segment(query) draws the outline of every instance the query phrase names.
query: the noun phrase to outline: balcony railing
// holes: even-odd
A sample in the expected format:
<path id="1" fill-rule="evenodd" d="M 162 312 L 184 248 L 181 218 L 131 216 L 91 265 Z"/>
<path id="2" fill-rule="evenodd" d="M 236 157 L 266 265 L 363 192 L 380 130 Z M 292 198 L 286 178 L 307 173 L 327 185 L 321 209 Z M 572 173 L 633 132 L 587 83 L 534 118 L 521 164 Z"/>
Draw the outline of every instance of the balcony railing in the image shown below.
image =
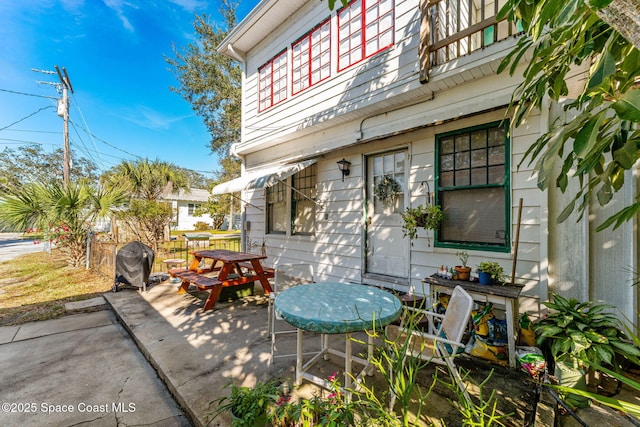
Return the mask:
<path id="1" fill-rule="evenodd" d="M 522 31 L 520 27 L 505 20 L 497 21 L 496 17 L 499 11 L 505 4 L 507 0 L 421 0 L 422 21 L 421 28 L 421 50 L 420 55 L 423 69 L 421 74 L 424 81 L 428 80 L 428 71 L 431 67 L 445 63 L 469 54 L 517 34 Z"/>

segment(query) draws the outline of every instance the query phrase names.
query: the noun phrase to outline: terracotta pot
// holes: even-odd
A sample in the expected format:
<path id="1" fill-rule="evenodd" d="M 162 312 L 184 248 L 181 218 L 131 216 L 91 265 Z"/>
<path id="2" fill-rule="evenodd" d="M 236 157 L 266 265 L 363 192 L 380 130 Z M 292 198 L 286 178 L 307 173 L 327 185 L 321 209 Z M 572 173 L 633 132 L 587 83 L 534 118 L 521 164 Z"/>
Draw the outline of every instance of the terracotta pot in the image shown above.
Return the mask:
<path id="1" fill-rule="evenodd" d="M 458 273 L 458 280 L 469 280 L 471 269 L 471 267 L 454 266 L 455 271 Z"/>

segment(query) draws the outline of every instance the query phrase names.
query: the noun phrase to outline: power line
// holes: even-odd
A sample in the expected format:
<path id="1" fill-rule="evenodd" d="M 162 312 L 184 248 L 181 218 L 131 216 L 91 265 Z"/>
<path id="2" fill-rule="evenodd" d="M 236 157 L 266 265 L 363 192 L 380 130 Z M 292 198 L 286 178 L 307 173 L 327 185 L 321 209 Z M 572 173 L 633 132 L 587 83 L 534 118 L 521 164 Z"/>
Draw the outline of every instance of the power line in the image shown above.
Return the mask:
<path id="1" fill-rule="evenodd" d="M 61 134 L 61 132 L 57 131 L 43 131 L 39 130 L 21 129 L 6 129 L 6 131 L 17 132 L 34 133 L 53 134 Z"/>
<path id="2" fill-rule="evenodd" d="M 27 93 L 10 90 L 0 88 L 0 91 L 5 92 L 22 95 L 36 97 L 40 98 L 57 100 L 57 98 L 55 97 L 46 96 L 34 94 Z"/>
<path id="3" fill-rule="evenodd" d="M 144 158 L 143 157 L 129 152 L 118 147 L 98 137 L 93 134 L 87 129 L 86 129 L 80 125 L 79 128 L 92 137 L 110 147 L 121 152 L 130 156 L 140 159 Z M 75 122 L 71 122 L 74 123 L 75 125 Z"/>
<path id="4" fill-rule="evenodd" d="M 17 145 L 31 144 L 40 145 L 44 145 L 46 144 L 53 145 L 55 144 L 46 143 L 35 141 L 30 141 L 13 139 L 5 138 L 0 138 L 0 141 L 11 141 L 11 142 L 16 144 Z M 10 143 L 6 143 L 4 144 L 8 144 Z"/>
<path id="5" fill-rule="evenodd" d="M 51 108 L 55 108 L 52 106 L 47 106 L 41 108 L 33 113 L 29 114 L 29 115 L 18 120 L 2 128 L 0 128 L 0 132 L 10 127 L 27 119 L 33 116 L 42 111 Z"/>
<path id="6" fill-rule="evenodd" d="M 73 98 L 76 109 L 80 115 L 81 118 L 85 128 L 89 130 L 89 127 L 87 123 L 83 113 L 78 102 L 77 101 L 72 91 L 72 98 Z M 91 134 L 89 134 L 92 144 L 97 153 L 100 160 L 101 162 L 100 154 L 97 150 L 97 147 L 94 139 Z"/>

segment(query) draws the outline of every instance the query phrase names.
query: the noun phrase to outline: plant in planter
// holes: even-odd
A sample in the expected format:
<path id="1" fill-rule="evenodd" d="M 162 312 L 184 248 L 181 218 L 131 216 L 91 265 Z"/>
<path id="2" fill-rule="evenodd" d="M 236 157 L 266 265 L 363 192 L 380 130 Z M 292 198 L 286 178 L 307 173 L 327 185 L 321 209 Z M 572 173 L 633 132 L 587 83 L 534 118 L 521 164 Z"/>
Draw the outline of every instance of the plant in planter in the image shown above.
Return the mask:
<path id="1" fill-rule="evenodd" d="M 232 427 L 241 427 L 262 426 L 266 425 L 267 414 L 269 409 L 280 397 L 280 390 L 277 382 L 272 380 L 265 382 L 258 382 L 252 387 L 244 386 L 240 386 L 230 383 L 226 387 L 230 389 L 230 394 L 210 402 L 219 406 L 209 415 L 213 415 L 213 418 L 224 412 L 229 412 L 233 418 Z"/>
<path id="2" fill-rule="evenodd" d="M 640 348 L 631 342 L 624 331 L 624 325 L 613 314 L 604 312 L 614 307 L 590 301 L 582 303 L 575 299 L 567 299 L 556 294 L 551 294 L 552 301 L 542 303 L 552 311 L 547 316 L 534 324 L 534 330 L 538 336 L 537 344 L 546 346 L 555 363 L 554 371 L 562 386 L 586 390 L 585 371 L 597 370 L 601 367 L 608 367 L 617 372 L 621 371 L 621 357 L 637 364 L 640 357 Z M 566 398 L 569 404 L 582 407 L 589 405 L 587 400 L 574 394 L 569 394 Z"/>
<path id="3" fill-rule="evenodd" d="M 496 284 L 494 283 L 504 284 L 505 281 L 504 270 L 500 264 L 494 261 L 483 261 L 478 265 L 477 270 L 478 270 L 479 282 L 482 284 Z"/>
<path id="4" fill-rule="evenodd" d="M 286 397 L 280 398 L 269 410 L 268 419 L 273 427 L 306 426 L 310 427 L 323 425 L 338 426 L 347 426 L 360 425 L 355 423 L 359 402 L 351 402 L 347 400 L 337 380 L 337 373 L 328 377 L 331 393 L 326 397 L 315 395 L 310 398 L 293 401 Z"/>
<path id="5" fill-rule="evenodd" d="M 399 183 L 390 175 L 384 175 L 381 180 L 376 186 L 374 190 L 374 194 L 378 197 L 384 207 L 390 207 L 394 204 L 397 194 L 401 191 L 401 187 Z"/>
<path id="6" fill-rule="evenodd" d="M 428 230 L 436 230 L 444 218 L 444 214 L 439 205 L 420 205 L 414 208 L 407 208 L 406 211 L 401 214 L 403 221 L 402 229 L 405 237 L 407 236 L 412 240 L 417 237 L 417 230 L 419 226 Z M 430 239 L 428 243 L 430 246 Z"/>
<path id="7" fill-rule="evenodd" d="M 456 266 L 454 267 L 456 271 L 459 280 L 469 280 L 471 269 L 472 268 L 467 266 L 468 257 L 468 253 L 465 251 L 459 251 L 456 253 L 462 265 Z"/>

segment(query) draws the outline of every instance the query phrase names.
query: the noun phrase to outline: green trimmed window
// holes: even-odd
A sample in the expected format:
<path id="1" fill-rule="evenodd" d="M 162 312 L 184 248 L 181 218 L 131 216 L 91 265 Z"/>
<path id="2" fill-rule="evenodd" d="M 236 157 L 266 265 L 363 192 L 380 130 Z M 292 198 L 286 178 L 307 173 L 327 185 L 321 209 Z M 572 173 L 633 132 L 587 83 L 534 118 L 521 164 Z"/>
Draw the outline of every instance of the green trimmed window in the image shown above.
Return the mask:
<path id="1" fill-rule="evenodd" d="M 436 197 L 444 212 L 445 218 L 436 236 L 436 246 L 445 247 L 460 247 L 474 249 L 483 249 L 506 252 L 510 250 L 510 225 L 509 136 L 509 122 L 495 122 L 484 125 L 436 135 Z"/>
<path id="2" fill-rule="evenodd" d="M 289 229 L 291 235 L 315 235 L 316 197 L 317 166 L 314 164 L 287 178 L 284 182 L 280 182 L 266 189 L 267 225 L 267 233 L 272 234 L 286 234 Z"/>
<path id="3" fill-rule="evenodd" d="M 287 189 L 284 183 L 278 181 L 278 183 L 266 189 L 267 205 L 267 232 L 274 234 L 286 234 L 287 212 L 286 208 L 287 204 L 286 196 Z"/>
<path id="4" fill-rule="evenodd" d="M 293 221 L 292 234 L 313 235 L 315 231 L 315 220 L 316 180 L 316 165 L 314 164 L 292 176 L 292 209 Z"/>

